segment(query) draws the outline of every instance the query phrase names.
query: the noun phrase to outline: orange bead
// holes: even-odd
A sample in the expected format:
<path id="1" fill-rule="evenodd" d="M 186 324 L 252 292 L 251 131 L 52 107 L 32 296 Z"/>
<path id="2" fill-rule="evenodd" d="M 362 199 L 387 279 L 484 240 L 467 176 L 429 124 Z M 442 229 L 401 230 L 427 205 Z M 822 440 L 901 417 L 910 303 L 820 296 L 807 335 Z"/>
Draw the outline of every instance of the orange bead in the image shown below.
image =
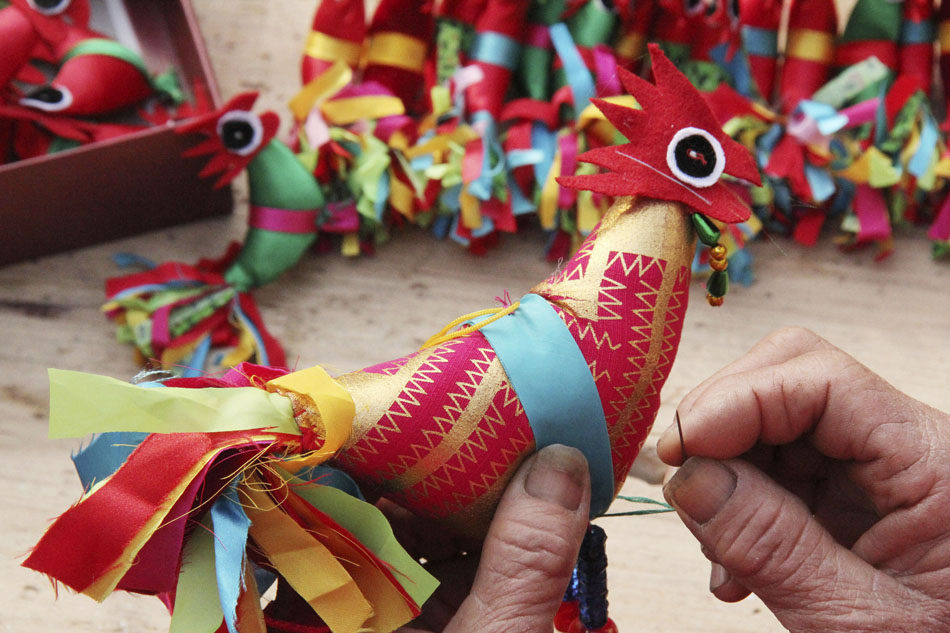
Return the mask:
<path id="1" fill-rule="evenodd" d="M 710 248 L 710 257 L 713 259 L 724 259 L 727 253 L 726 248 L 722 244 L 718 244 Z"/>
<path id="2" fill-rule="evenodd" d="M 723 297 L 715 297 L 707 293 L 707 300 L 710 306 L 717 307 L 723 305 L 724 299 Z"/>
<path id="3" fill-rule="evenodd" d="M 728 266 L 728 259 L 715 259 L 711 258 L 709 262 L 710 267 L 715 271 L 725 271 Z"/>

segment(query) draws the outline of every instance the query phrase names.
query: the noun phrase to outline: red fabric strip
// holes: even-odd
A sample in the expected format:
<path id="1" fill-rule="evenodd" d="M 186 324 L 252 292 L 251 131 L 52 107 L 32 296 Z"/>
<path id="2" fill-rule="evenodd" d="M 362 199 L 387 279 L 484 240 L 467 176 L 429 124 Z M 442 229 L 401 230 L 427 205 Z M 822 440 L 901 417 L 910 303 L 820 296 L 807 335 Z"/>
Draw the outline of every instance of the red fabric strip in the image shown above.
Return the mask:
<path id="1" fill-rule="evenodd" d="M 304 234 L 316 233 L 316 222 L 319 210 L 290 210 L 252 205 L 250 209 L 250 213 L 248 222 L 250 227 L 283 233 Z"/>
<path id="2" fill-rule="evenodd" d="M 871 56 L 875 56 L 890 69 L 894 70 L 898 67 L 897 47 L 894 42 L 886 40 L 864 40 L 850 43 L 838 43 L 834 55 L 834 66 L 850 66 L 866 59 Z"/>
<path id="3" fill-rule="evenodd" d="M 77 591 L 82 591 L 114 567 L 128 545 L 197 462 L 210 452 L 232 446 L 248 436 L 247 432 L 223 433 L 154 434 L 147 437 L 109 481 L 90 496 L 62 514 L 50 527 L 23 564 L 27 567 L 49 575 Z"/>

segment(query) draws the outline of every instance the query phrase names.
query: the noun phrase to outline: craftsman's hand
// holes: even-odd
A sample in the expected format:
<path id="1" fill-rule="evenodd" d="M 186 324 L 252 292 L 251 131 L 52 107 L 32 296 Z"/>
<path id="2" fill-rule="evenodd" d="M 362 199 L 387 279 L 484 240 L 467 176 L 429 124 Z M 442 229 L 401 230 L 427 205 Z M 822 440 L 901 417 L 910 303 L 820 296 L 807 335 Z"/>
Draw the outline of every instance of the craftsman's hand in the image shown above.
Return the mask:
<path id="1" fill-rule="evenodd" d="M 851 357 L 807 330 L 785 330 L 775 333 L 686 396 L 678 410 L 683 442 L 675 424 L 661 438 L 657 452 L 669 464 L 684 464 L 665 486 L 665 494 L 713 564 L 711 591 L 723 601 L 737 601 L 754 591 L 791 632 L 894 632 L 950 631 L 950 417 L 902 394 Z"/>
<path id="2" fill-rule="evenodd" d="M 427 567 L 443 583 L 423 608 L 423 614 L 400 632 L 487 633 L 551 633 L 553 620 L 568 584 L 589 519 L 590 486 L 587 461 L 577 449 L 556 445 L 544 449 L 527 459 L 510 482 L 501 500 L 479 555 L 435 530 L 431 531 L 405 512 L 386 508 L 398 535 L 416 533 L 416 538 L 403 543 L 410 552 L 427 558 Z"/>

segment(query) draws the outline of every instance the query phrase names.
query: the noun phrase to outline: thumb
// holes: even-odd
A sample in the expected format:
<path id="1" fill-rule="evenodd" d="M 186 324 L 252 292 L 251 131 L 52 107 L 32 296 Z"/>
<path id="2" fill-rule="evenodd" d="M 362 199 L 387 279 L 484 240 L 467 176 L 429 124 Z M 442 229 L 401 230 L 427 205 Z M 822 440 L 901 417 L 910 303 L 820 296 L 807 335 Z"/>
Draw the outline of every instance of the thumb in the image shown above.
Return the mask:
<path id="1" fill-rule="evenodd" d="M 553 444 L 530 457 L 514 476 L 500 502 L 484 543 L 478 570 L 470 593 L 444 632 L 468 633 L 475 630 L 486 633 L 509 633 L 514 630 L 529 633 L 550 633 L 554 617 L 568 584 L 589 519 L 590 483 L 587 463 L 580 450 Z"/>
<path id="2" fill-rule="evenodd" d="M 803 501 L 743 460 L 723 461 L 694 457 L 688 459 L 664 487 L 665 496 L 703 547 L 704 553 L 714 562 L 710 589 L 719 598 L 728 601 L 740 600 L 751 592 L 757 594 L 789 631 L 880 630 L 873 627 L 864 629 L 856 625 L 856 619 L 878 624 L 884 613 L 874 605 L 899 604 L 899 595 L 905 591 L 893 578 L 876 570 L 837 542 L 815 519 Z"/>

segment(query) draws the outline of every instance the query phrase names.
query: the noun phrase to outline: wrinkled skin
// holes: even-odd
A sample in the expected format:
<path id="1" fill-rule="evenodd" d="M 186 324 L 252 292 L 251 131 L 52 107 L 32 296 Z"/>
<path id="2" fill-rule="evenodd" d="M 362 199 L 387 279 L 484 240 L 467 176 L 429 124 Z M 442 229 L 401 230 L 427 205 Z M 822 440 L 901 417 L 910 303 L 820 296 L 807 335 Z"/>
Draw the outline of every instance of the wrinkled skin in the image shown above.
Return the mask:
<path id="1" fill-rule="evenodd" d="M 908 632 L 950 631 L 950 417 L 901 393 L 856 360 L 809 331 L 796 329 L 777 331 L 687 395 L 677 410 L 683 439 L 675 423 L 660 440 L 657 453 L 669 464 L 683 466 L 668 482 L 664 492 L 712 562 L 711 591 L 723 601 L 737 601 L 755 592 L 792 633 L 877 631 Z"/>

